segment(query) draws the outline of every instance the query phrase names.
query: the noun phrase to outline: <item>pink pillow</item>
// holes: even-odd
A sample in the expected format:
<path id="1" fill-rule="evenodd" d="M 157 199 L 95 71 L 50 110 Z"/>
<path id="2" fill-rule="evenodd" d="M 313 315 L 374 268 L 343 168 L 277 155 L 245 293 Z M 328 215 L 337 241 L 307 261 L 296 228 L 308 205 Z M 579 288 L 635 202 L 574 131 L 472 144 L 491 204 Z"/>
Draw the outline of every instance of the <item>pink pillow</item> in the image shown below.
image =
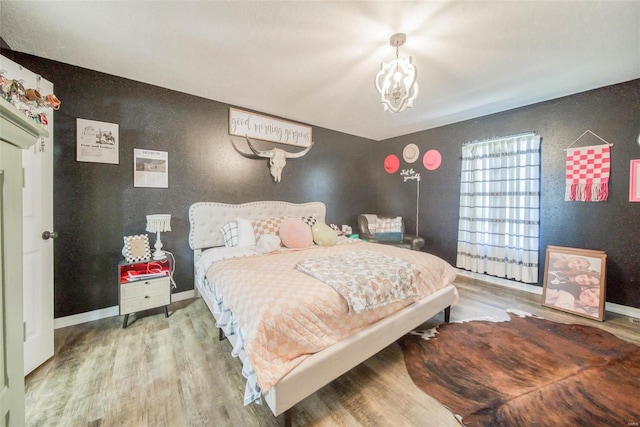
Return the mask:
<path id="1" fill-rule="evenodd" d="M 285 218 L 280 225 L 279 231 L 279 235 L 283 245 L 289 248 L 305 248 L 311 246 L 313 243 L 313 237 L 311 227 L 299 218 Z"/>

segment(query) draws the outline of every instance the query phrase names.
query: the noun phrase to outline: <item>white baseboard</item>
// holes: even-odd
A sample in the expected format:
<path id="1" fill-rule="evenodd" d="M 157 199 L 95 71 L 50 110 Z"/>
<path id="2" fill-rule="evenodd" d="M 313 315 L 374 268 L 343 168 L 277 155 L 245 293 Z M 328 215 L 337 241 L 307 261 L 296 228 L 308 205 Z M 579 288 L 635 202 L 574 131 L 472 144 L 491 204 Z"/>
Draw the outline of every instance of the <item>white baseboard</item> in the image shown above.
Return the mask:
<path id="1" fill-rule="evenodd" d="M 457 275 L 492 284 L 525 291 L 537 294 L 542 296 L 543 291 L 542 287 L 523 283 L 478 273 L 457 269 Z M 605 302 L 605 311 L 607 311 L 623 315 L 640 319 L 640 309 L 609 302 Z"/>
<path id="2" fill-rule="evenodd" d="M 105 308 L 92 311 L 54 319 L 54 329 L 62 328 L 83 323 L 97 320 L 111 317 L 119 315 L 119 305 Z M 195 296 L 195 290 L 190 290 L 177 293 L 171 295 L 171 301 L 174 302 L 196 297 Z"/>
<path id="3" fill-rule="evenodd" d="M 466 270 L 457 269 L 457 274 L 461 276 L 492 284 L 510 288 L 515 289 L 537 294 L 542 295 L 542 288 L 538 286 L 527 284 L 520 282 L 510 280 L 487 275 L 478 273 L 471 272 Z"/>
<path id="4" fill-rule="evenodd" d="M 605 311 L 609 311 L 615 313 L 635 318 L 640 319 L 640 309 L 623 305 L 618 304 L 609 302 L 605 302 Z"/>
<path id="5" fill-rule="evenodd" d="M 172 293 L 171 300 L 173 302 L 175 302 L 187 299 L 195 298 L 197 296 L 195 290 L 188 290 L 190 291 L 185 291 L 173 294 Z"/>
<path id="6" fill-rule="evenodd" d="M 119 305 L 105 308 L 77 314 L 54 319 L 54 329 L 57 329 L 88 322 L 119 315 Z"/>

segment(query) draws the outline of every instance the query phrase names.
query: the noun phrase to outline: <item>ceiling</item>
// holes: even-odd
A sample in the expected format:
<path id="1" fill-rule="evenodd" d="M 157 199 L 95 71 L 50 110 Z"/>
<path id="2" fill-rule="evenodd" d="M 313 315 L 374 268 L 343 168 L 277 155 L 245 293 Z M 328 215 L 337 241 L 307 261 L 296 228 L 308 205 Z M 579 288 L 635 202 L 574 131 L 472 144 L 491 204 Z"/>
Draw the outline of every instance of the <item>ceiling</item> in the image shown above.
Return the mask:
<path id="1" fill-rule="evenodd" d="M 399 136 L 640 77 L 640 1 L 422 1 L 199 1 L 129 2 L 85 1 L 1 1 L 0 6 L 0 35 L 13 50 L 156 85 L 280 117 L 376 140 Z M 395 49 L 389 45 L 389 37 L 396 32 L 407 33 L 407 43 L 400 48 L 400 57 L 411 56 L 418 71 L 419 95 L 412 108 L 396 114 L 384 112 L 373 81 L 381 63 L 395 58 Z"/>

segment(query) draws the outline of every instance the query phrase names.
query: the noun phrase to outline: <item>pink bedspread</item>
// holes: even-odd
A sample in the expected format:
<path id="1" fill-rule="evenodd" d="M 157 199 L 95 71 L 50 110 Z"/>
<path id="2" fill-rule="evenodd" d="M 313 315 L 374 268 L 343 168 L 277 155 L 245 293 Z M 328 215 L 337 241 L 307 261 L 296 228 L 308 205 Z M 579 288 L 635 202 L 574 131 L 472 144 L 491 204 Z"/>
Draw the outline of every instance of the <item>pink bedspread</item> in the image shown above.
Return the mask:
<path id="1" fill-rule="evenodd" d="M 347 337 L 359 329 L 387 316 L 412 303 L 415 299 L 397 302 L 372 310 L 350 314 L 347 302 L 331 287 L 296 269 L 296 264 L 304 260 L 354 251 L 375 251 L 410 262 L 415 266 L 419 298 L 426 296 L 452 283 L 456 275 L 454 268 L 442 259 L 425 253 L 385 245 L 362 242 L 356 242 L 330 247 L 314 247 L 304 250 L 280 252 L 252 257 L 232 259 L 216 262 L 207 271 L 207 277 L 222 293 L 225 303 L 235 315 L 239 325 L 247 334 L 244 344 L 245 351 L 255 371 L 263 394 L 309 355 L 318 352 Z"/>

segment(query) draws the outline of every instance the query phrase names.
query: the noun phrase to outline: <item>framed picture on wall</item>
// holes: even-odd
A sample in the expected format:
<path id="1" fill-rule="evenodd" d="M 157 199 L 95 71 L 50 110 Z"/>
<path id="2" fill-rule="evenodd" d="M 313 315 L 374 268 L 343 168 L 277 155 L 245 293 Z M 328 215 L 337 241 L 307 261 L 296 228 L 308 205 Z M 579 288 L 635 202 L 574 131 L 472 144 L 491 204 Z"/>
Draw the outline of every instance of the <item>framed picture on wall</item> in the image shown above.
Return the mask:
<path id="1" fill-rule="evenodd" d="M 168 188 L 168 152 L 143 149 L 134 149 L 134 187 Z"/>
<path id="2" fill-rule="evenodd" d="M 76 156 L 76 161 L 98 163 L 119 164 L 119 125 L 116 124 L 78 118 L 76 120 L 77 139 Z"/>
<path id="3" fill-rule="evenodd" d="M 640 202 L 640 159 L 630 160 L 630 173 L 629 196 L 629 202 Z"/>
<path id="4" fill-rule="evenodd" d="M 543 292 L 543 305 L 578 315 L 602 321 L 604 317 L 604 308 L 606 295 L 606 252 L 597 250 L 589 250 L 555 246 L 547 246 Z"/>

